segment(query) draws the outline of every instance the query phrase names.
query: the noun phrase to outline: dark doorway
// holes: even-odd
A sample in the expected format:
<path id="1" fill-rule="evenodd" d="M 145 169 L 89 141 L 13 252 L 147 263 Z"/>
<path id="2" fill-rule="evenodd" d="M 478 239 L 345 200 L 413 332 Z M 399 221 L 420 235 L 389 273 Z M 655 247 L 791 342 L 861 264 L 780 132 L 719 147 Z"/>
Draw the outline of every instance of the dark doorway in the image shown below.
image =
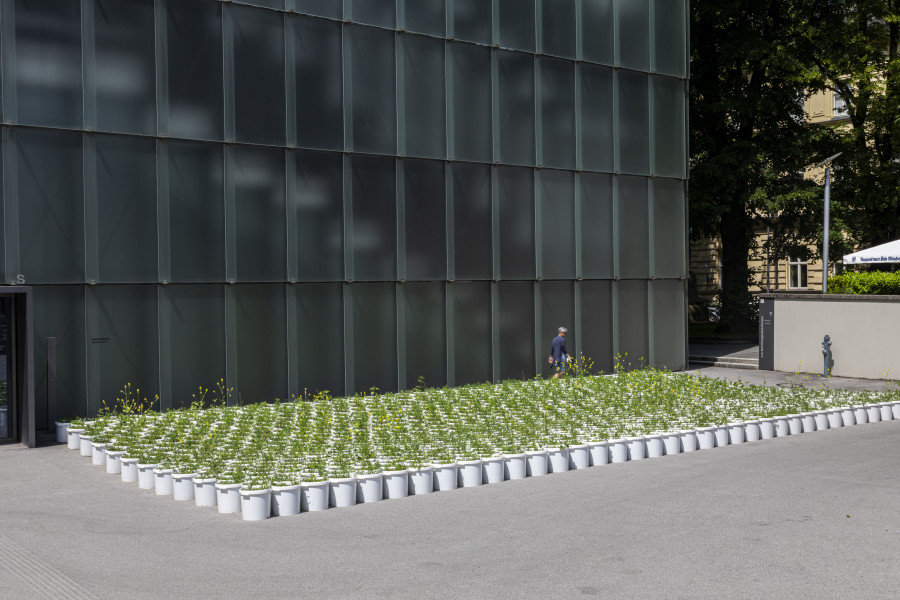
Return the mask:
<path id="1" fill-rule="evenodd" d="M 33 388 L 32 303 L 31 288 L 23 286 L 0 286 L 0 443 L 22 443 L 30 447 L 35 446 L 35 422 Z"/>

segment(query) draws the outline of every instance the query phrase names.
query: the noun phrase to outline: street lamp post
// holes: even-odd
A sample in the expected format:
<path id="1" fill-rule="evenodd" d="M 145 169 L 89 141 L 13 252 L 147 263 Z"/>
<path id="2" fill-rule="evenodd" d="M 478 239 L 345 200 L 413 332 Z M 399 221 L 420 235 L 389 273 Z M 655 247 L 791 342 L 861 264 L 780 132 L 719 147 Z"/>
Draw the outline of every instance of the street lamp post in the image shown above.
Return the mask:
<path id="1" fill-rule="evenodd" d="M 825 167 L 824 217 L 823 248 L 823 264 L 822 293 L 827 294 L 829 246 L 830 214 L 830 179 L 831 163 L 843 153 L 839 152 L 816 165 L 817 168 Z"/>

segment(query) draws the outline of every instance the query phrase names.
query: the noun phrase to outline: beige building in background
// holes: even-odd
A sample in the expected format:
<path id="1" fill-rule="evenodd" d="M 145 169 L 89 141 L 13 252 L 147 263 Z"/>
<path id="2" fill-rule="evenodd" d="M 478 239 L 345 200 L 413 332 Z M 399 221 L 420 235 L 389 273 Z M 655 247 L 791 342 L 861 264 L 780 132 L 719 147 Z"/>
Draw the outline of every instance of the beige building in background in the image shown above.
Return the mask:
<path id="1" fill-rule="evenodd" d="M 820 293 L 822 286 L 822 261 L 803 261 L 795 258 L 787 260 L 777 260 L 768 258 L 763 248 L 771 232 L 763 225 L 755 232 L 759 257 L 748 257 L 748 263 L 754 275 L 754 284 L 749 288 L 752 293 Z M 691 284 L 699 298 L 714 303 L 721 288 L 721 240 L 716 238 L 693 241 L 690 246 L 689 273 Z M 827 90 L 812 95 L 803 102 L 808 121 L 812 124 L 841 126 L 849 124 L 843 99 L 837 93 Z M 810 169 L 804 174 L 805 178 L 824 182 L 824 169 Z"/>

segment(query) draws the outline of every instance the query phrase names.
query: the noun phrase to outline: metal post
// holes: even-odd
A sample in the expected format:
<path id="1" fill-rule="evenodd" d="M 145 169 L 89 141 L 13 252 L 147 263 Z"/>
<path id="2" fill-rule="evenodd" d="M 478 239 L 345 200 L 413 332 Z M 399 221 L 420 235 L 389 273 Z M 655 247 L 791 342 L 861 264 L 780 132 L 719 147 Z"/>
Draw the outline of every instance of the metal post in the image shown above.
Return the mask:
<path id="1" fill-rule="evenodd" d="M 827 294 L 829 250 L 830 206 L 830 165 L 826 167 L 825 174 L 824 214 L 823 254 L 823 262 L 822 293 Z"/>

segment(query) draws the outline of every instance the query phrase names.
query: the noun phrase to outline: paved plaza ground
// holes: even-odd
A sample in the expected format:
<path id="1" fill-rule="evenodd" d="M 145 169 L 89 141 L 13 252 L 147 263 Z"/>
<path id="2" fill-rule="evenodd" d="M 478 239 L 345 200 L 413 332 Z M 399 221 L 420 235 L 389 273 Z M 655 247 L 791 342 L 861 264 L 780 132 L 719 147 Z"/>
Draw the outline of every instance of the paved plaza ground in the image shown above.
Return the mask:
<path id="1" fill-rule="evenodd" d="M 900 420 L 800 435 L 429 495 L 253 522 L 159 496 L 126 483 L 61 445 L 28 450 L 10 446 L 0 452 L 0 598 L 203 598 L 222 597 L 345 598 L 723 598 L 897 598 L 900 594 Z"/>

